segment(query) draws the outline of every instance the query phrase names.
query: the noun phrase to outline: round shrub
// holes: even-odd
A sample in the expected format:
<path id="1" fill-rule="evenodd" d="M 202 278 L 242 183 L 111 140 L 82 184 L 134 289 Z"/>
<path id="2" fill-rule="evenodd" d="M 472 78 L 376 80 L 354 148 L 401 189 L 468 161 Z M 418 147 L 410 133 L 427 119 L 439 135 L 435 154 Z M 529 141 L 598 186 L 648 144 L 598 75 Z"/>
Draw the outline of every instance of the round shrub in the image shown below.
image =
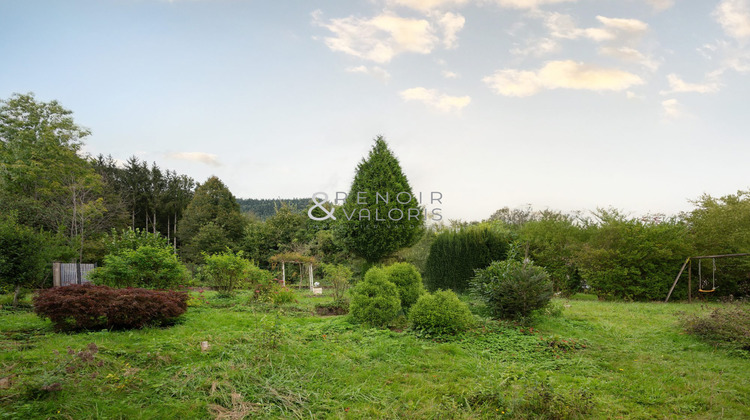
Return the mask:
<path id="1" fill-rule="evenodd" d="M 472 283 L 474 292 L 484 300 L 493 316 L 497 318 L 510 319 L 517 319 L 529 316 L 535 310 L 546 307 L 549 303 L 553 293 L 553 286 L 546 271 L 541 267 L 535 265 L 529 260 L 522 262 L 512 259 L 492 262 L 488 268 L 477 270 Z"/>
<path id="2" fill-rule="evenodd" d="M 401 309 L 401 305 L 398 290 L 395 284 L 388 280 L 388 276 L 385 269 L 374 267 L 369 270 L 365 275 L 363 281 L 359 282 L 351 291 L 351 295 L 350 312 L 355 320 L 374 326 L 381 327 L 385 326 L 397 316 Z"/>
<path id="3" fill-rule="evenodd" d="M 401 301 L 402 308 L 406 311 L 417 302 L 418 298 L 426 292 L 422 281 L 422 277 L 415 266 L 405 262 L 400 263 L 396 263 L 386 268 L 388 276 L 388 280 L 394 283 L 398 290 Z"/>
<path id="4" fill-rule="evenodd" d="M 460 301 L 455 293 L 450 290 L 439 290 L 432 294 L 425 294 L 420 297 L 411 309 L 409 313 L 409 319 L 414 329 L 433 334 L 455 334 L 466 330 L 473 325 L 474 319 L 466 303 Z"/>

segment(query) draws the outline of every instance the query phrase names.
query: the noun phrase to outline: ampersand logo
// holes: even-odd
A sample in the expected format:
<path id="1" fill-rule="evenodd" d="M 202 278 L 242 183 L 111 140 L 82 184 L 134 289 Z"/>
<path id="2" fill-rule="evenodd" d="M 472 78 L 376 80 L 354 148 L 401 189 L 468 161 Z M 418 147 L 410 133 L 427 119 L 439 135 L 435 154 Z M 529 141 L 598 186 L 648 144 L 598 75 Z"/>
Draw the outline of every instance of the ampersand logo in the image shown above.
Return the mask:
<path id="1" fill-rule="evenodd" d="M 316 221 L 320 221 L 330 219 L 336 220 L 336 217 L 334 215 L 334 209 L 329 210 L 322 206 L 328 199 L 328 195 L 323 192 L 317 192 L 313 194 L 312 199 L 314 206 L 308 210 L 308 214 L 309 218 Z M 314 216 L 312 212 L 316 208 L 321 209 L 326 215 L 322 217 L 318 217 Z"/>

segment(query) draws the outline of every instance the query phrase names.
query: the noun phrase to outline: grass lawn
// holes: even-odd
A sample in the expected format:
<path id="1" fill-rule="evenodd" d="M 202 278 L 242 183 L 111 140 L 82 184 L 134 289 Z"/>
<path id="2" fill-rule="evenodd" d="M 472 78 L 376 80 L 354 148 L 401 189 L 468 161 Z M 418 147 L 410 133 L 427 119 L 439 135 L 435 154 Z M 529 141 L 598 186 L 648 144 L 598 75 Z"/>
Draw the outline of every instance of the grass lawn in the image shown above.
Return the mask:
<path id="1" fill-rule="evenodd" d="M 191 307 L 177 326 L 130 331 L 99 331 L 71 334 L 53 333 L 50 323 L 29 312 L 0 311 L 0 418 L 26 419 L 243 418 L 437 418 L 442 419 L 505 418 L 750 418 L 750 358 L 747 353 L 716 348 L 680 331 L 678 312 L 706 312 L 708 308 L 699 304 L 620 303 L 583 300 L 555 300 L 563 314 L 542 317 L 529 329 L 484 322 L 476 330 L 447 341 L 437 341 L 411 333 L 369 329 L 349 322 L 346 316 L 320 317 L 311 315 L 314 303 L 332 299 L 299 295 L 299 303 L 280 308 L 247 304 L 248 294 L 222 300 L 208 292 L 209 305 Z M 209 350 L 201 351 L 200 342 L 208 341 Z"/>

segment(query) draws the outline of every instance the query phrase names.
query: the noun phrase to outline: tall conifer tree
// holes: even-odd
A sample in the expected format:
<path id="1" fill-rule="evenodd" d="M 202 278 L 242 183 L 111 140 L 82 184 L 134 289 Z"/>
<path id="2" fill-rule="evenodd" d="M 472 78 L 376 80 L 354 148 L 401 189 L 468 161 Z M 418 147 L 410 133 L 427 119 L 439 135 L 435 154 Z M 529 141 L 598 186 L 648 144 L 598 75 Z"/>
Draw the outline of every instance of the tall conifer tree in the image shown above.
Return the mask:
<path id="1" fill-rule="evenodd" d="M 372 264 L 378 262 L 402 248 L 410 246 L 417 242 L 423 232 L 424 226 L 424 212 L 413 192 L 407 178 L 403 173 L 399 163 L 382 136 L 378 136 L 369 155 L 358 164 L 356 173 L 347 199 L 336 216 L 338 220 L 337 233 L 349 250 Z"/>

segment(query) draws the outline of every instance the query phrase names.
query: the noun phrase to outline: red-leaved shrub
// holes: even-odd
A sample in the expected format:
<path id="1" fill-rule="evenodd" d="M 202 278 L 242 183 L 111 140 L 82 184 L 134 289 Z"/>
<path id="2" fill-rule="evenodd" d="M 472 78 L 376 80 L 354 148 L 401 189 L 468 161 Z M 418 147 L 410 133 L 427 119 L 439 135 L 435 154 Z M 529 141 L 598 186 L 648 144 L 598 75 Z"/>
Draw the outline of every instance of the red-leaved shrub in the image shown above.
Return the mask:
<path id="1" fill-rule="evenodd" d="M 57 330 L 99 329 L 103 328 L 122 329 L 138 328 L 154 324 L 158 325 L 174 320 L 186 311 L 188 297 L 187 293 L 174 291 L 161 291 L 135 288 L 117 289 L 104 286 L 86 284 L 52 288 L 40 291 L 33 298 L 34 311 L 41 317 L 50 319 Z"/>

